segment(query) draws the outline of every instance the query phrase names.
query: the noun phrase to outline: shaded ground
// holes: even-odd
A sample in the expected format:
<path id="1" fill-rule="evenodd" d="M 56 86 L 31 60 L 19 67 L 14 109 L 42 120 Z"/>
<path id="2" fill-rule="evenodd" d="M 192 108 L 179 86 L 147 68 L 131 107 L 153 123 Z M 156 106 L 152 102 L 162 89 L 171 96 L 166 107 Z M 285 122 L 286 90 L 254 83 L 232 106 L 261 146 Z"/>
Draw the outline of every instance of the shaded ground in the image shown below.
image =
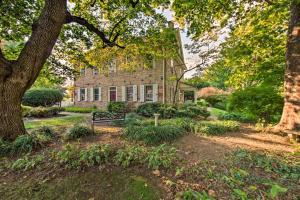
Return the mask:
<path id="1" fill-rule="evenodd" d="M 291 153 L 295 151 L 295 145 L 290 143 L 288 138 L 272 134 L 259 132 L 255 130 L 253 126 L 243 125 L 238 132 L 228 133 L 224 135 L 218 136 L 208 137 L 191 134 L 187 135 L 175 142 L 175 146 L 179 149 L 184 158 L 188 158 L 192 162 L 204 159 L 220 160 L 224 159 L 224 156 L 230 152 L 239 148 L 244 148 L 249 150 L 262 151 L 266 151 L 276 153 Z"/>

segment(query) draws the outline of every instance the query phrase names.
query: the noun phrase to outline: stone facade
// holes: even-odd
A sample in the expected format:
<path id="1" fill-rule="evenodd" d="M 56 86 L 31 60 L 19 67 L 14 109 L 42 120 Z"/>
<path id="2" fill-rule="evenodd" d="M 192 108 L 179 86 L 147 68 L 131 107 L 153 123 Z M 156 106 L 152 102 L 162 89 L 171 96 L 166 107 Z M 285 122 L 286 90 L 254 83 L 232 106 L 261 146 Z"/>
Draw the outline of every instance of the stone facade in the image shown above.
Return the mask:
<path id="1" fill-rule="evenodd" d="M 142 67 L 138 68 L 133 72 L 124 71 L 118 67 L 121 61 L 117 60 L 114 61 L 113 66 L 107 73 L 102 73 L 96 70 L 89 68 L 81 71 L 81 75 L 77 77 L 74 83 L 75 92 L 74 93 L 74 105 L 76 106 L 89 107 L 96 106 L 101 109 L 107 109 L 107 104 L 111 101 L 120 101 L 127 102 L 128 105 L 132 107 L 136 107 L 140 104 L 147 102 L 151 102 L 172 103 L 176 81 L 172 80 L 175 75 L 179 76 L 187 68 L 182 61 L 183 61 L 182 49 L 179 49 L 179 54 L 182 56 L 175 59 L 153 60 L 152 67 L 147 69 Z M 184 100 L 183 92 L 180 85 L 176 98 L 176 102 L 183 102 Z M 192 86 L 189 90 L 195 90 Z"/>

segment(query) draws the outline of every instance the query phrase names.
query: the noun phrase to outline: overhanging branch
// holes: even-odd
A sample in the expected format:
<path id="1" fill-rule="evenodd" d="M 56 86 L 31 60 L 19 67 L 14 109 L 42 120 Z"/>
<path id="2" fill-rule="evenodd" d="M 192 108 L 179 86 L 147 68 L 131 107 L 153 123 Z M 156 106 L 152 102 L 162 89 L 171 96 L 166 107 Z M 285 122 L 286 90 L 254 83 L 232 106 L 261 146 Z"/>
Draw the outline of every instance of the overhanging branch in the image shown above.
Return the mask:
<path id="1" fill-rule="evenodd" d="M 90 23 L 85 19 L 81 17 L 76 16 L 72 16 L 69 12 L 67 12 L 66 23 L 70 23 L 74 22 L 79 24 L 85 27 L 90 31 L 93 32 L 99 36 L 104 43 L 106 47 L 107 46 L 111 47 L 116 46 L 120 48 L 125 48 L 125 47 L 120 45 L 116 43 L 116 41 L 119 36 L 119 34 L 118 34 L 114 37 L 112 41 L 108 38 L 106 36 L 104 32 L 102 31 L 101 31 L 92 24 Z"/>

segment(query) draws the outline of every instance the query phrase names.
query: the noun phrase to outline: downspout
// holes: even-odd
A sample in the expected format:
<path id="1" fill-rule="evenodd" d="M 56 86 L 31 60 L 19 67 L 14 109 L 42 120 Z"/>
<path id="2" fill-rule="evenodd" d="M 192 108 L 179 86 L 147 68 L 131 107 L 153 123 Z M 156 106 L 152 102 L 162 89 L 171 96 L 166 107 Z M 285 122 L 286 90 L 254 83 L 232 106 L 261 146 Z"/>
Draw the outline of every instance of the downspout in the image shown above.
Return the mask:
<path id="1" fill-rule="evenodd" d="M 167 103 L 166 102 L 166 58 L 164 58 L 163 61 L 163 104 Z"/>

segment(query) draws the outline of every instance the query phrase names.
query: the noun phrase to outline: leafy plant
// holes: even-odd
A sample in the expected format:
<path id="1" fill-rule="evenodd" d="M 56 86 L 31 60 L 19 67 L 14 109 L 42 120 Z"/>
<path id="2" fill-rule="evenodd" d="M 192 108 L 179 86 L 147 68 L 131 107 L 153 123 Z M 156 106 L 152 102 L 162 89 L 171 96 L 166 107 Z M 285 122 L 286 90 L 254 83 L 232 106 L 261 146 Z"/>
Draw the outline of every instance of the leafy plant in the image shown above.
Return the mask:
<path id="1" fill-rule="evenodd" d="M 238 130 L 240 125 L 238 122 L 234 121 L 204 121 L 197 123 L 194 127 L 194 129 L 196 134 L 207 135 L 211 135 L 224 134 L 224 133 Z"/>
<path id="2" fill-rule="evenodd" d="M 171 167 L 172 163 L 176 157 L 176 151 L 177 151 L 174 147 L 170 147 L 166 146 L 166 144 L 159 145 L 161 146 L 151 148 L 151 150 L 149 150 L 146 160 L 148 163 L 148 167 L 152 169 L 158 169 L 161 167 L 167 168 Z"/>
<path id="3" fill-rule="evenodd" d="M 272 199 L 274 199 L 281 193 L 286 193 L 288 189 L 281 186 L 277 184 L 273 184 L 272 183 L 271 188 L 269 193 Z"/>
<path id="4" fill-rule="evenodd" d="M 144 148 L 140 146 L 130 146 L 123 149 L 119 149 L 115 157 L 115 160 L 117 164 L 122 166 L 123 167 L 127 167 L 135 163 L 140 163 L 144 160 L 146 151 L 145 148 Z"/>
<path id="5" fill-rule="evenodd" d="M 156 113 L 159 113 L 161 106 L 161 104 L 159 103 L 147 103 L 143 104 L 139 106 L 138 105 L 137 112 L 138 114 L 145 117 L 154 117 L 152 116 Z"/>
<path id="6" fill-rule="evenodd" d="M 124 136 L 130 139 L 142 141 L 149 145 L 153 145 L 162 143 L 163 142 L 169 142 L 185 134 L 185 130 L 179 126 L 164 125 L 155 127 L 154 125 L 148 125 L 146 126 L 130 126 L 125 129 Z"/>
<path id="7" fill-rule="evenodd" d="M 39 145 L 37 140 L 35 136 L 27 134 L 26 135 L 22 135 L 18 136 L 12 144 L 12 151 L 15 153 L 19 153 L 30 152 L 34 149 Z"/>
<path id="8" fill-rule="evenodd" d="M 58 89 L 44 88 L 35 88 L 27 91 L 24 95 L 21 103 L 27 106 L 35 106 L 33 107 L 42 106 L 52 106 L 56 103 L 62 101 L 63 97 L 64 96 L 62 91 Z"/>
<path id="9" fill-rule="evenodd" d="M 218 119 L 223 120 L 230 120 L 242 122 L 255 122 L 255 118 L 250 116 L 244 115 L 246 114 L 236 113 L 231 112 L 229 113 L 220 114 L 218 117 Z"/>
<path id="10" fill-rule="evenodd" d="M 244 200 L 248 200 L 248 196 L 246 192 L 239 189 L 234 189 L 234 191 L 233 189 L 234 193 L 239 199 Z"/>
<path id="11" fill-rule="evenodd" d="M 109 102 L 108 107 L 107 105 L 107 109 L 109 112 L 118 113 L 123 113 L 127 111 L 125 102 Z"/>
<path id="12" fill-rule="evenodd" d="M 43 162 L 45 156 L 39 155 L 32 157 L 29 158 L 26 154 L 24 157 L 18 159 L 12 163 L 11 168 L 13 170 L 17 171 L 21 170 L 26 171 L 34 168 Z"/>
<path id="13" fill-rule="evenodd" d="M 8 142 L 1 138 L 0 139 L 0 156 L 6 156 L 11 152 L 12 148 L 12 147 L 11 143 Z"/>
<path id="14" fill-rule="evenodd" d="M 175 117 L 177 114 L 177 110 L 174 106 L 166 105 L 162 105 L 159 110 L 160 117 L 165 119 L 169 119 Z"/>
<path id="15" fill-rule="evenodd" d="M 89 128 L 85 126 L 81 125 L 76 125 L 73 127 L 66 133 L 65 138 L 65 139 L 70 140 L 79 138 L 84 137 L 88 135 L 92 134 L 92 130 Z"/>
<path id="16" fill-rule="evenodd" d="M 178 108 L 177 116 L 180 117 L 188 117 L 192 118 L 201 117 L 206 118 L 211 114 L 207 111 L 206 107 L 202 107 L 196 104 L 192 103 L 186 103 L 182 105 L 182 106 Z"/>
<path id="17" fill-rule="evenodd" d="M 63 149 L 64 150 L 59 151 L 55 156 L 58 161 L 62 164 L 63 164 L 68 168 L 78 168 L 80 165 L 79 154 L 80 156 L 80 151 L 78 147 L 74 145 L 67 144 Z"/>
<path id="18" fill-rule="evenodd" d="M 181 200 L 214 200 L 214 198 L 210 197 L 205 191 L 201 192 L 199 192 L 189 189 L 189 190 L 182 192 L 181 191 L 178 195 L 177 193 L 178 198 L 176 199 Z"/>
<path id="19" fill-rule="evenodd" d="M 79 160 L 81 164 L 82 165 L 87 166 L 91 166 L 104 163 L 107 162 L 111 153 L 111 147 L 108 145 L 101 146 L 97 145 L 92 145 L 87 149 L 81 150 L 79 156 Z"/>
<path id="20" fill-rule="evenodd" d="M 39 143 L 41 144 L 50 142 L 55 136 L 55 134 L 52 128 L 45 126 L 43 126 L 39 128 L 34 130 L 32 133 L 32 135 L 34 135 Z"/>

